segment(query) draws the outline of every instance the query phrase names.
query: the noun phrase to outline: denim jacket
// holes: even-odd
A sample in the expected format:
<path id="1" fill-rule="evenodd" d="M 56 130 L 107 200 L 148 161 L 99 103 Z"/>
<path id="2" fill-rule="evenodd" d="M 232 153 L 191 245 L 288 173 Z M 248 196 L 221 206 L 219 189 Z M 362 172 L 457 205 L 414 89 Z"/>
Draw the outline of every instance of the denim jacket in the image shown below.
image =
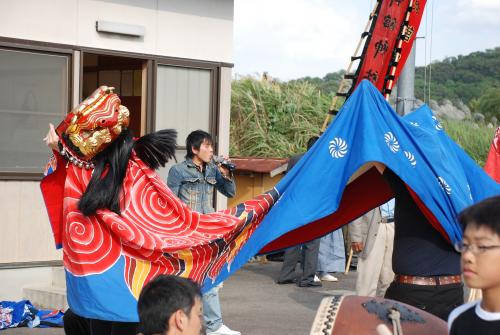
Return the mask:
<path id="1" fill-rule="evenodd" d="M 167 184 L 172 191 L 177 196 L 193 210 L 204 214 L 214 212 L 213 203 L 214 188 L 226 196 L 232 198 L 235 194 L 235 184 L 233 180 L 223 177 L 218 167 L 212 162 L 206 164 L 204 173 L 201 172 L 190 158 L 184 161 L 171 167 L 168 175 Z"/>

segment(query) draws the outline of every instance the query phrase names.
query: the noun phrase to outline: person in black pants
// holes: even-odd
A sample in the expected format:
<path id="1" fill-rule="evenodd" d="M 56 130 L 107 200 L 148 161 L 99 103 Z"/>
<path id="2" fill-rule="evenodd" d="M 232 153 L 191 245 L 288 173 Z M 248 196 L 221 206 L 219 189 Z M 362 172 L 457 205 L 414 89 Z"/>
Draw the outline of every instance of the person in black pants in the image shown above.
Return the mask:
<path id="1" fill-rule="evenodd" d="M 374 164 L 394 191 L 395 199 L 395 210 L 394 214 L 395 230 L 392 265 L 395 276 L 394 280 L 386 291 L 385 298 L 396 300 L 419 308 L 446 320 L 453 309 L 463 303 L 463 285 L 461 280 L 460 255 L 430 223 L 417 206 L 405 184 L 394 172 L 380 163 Z"/>
<path id="2" fill-rule="evenodd" d="M 136 334 L 137 332 L 138 323 L 128 322 L 116 322 L 85 318 L 76 314 L 69 308 L 64 314 L 63 319 L 64 331 L 66 335 L 94 335 L 109 334 L 113 335 Z"/>
<path id="3" fill-rule="evenodd" d="M 307 243 L 289 248 L 285 251 L 283 264 L 280 273 L 279 277 L 276 282 L 280 284 L 296 283 L 300 287 L 322 286 L 321 282 L 315 282 L 314 279 L 318 261 L 318 257 L 320 242 L 320 238 Z M 300 154 L 292 157 L 288 163 L 288 167 L 287 171 L 291 170 L 304 154 Z M 295 274 L 296 265 L 299 261 L 301 257 L 301 275 L 297 278 Z M 318 137 L 311 137 L 307 144 L 307 149 L 310 149 L 318 139 Z"/>
<path id="4" fill-rule="evenodd" d="M 90 334 L 90 320 L 86 318 L 76 315 L 72 310 L 68 308 L 64 313 L 63 320 L 64 331 L 66 335 L 86 335 Z"/>

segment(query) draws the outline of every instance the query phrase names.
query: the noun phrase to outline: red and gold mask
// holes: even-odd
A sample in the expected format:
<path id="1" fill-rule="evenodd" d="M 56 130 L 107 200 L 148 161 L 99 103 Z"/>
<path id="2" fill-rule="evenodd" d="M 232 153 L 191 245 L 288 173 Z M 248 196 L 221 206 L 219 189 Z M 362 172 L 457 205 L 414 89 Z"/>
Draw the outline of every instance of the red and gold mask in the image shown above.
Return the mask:
<path id="1" fill-rule="evenodd" d="M 66 150 L 68 149 L 75 155 L 83 161 L 88 162 L 97 154 L 109 146 L 129 124 L 129 111 L 125 106 L 121 105 L 121 101 L 117 94 L 113 93 L 114 87 L 100 86 L 92 95 L 86 99 L 70 112 L 56 129 L 57 133 L 60 137 Z"/>

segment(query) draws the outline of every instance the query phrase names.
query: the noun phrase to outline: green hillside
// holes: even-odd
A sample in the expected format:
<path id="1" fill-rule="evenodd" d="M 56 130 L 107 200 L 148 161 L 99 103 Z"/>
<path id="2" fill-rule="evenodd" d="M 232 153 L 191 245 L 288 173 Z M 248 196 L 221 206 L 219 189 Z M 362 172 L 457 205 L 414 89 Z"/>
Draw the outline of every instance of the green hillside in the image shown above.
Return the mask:
<path id="1" fill-rule="evenodd" d="M 430 98 L 439 102 L 447 99 L 456 103 L 459 99 L 468 106 L 472 111 L 481 113 L 487 117 L 495 116 L 500 120 L 500 47 L 482 52 L 475 52 L 465 56 L 449 57 L 441 61 L 436 61 L 426 67 L 416 67 L 415 82 L 415 94 L 418 99 L 424 100 L 424 78 L 431 76 L 430 89 Z M 316 86 L 325 94 L 335 93 L 344 71 L 338 71 L 327 74 L 323 78 L 315 77 L 306 77 L 291 81 L 293 82 L 306 81 Z"/>
<path id="2" fill-rule="evenodd" d="M 446 99 L 453 101 L 461 100 L 473 110 L 485 114 L 489 114 L 493 112 L 490 106 L 484 101 L 480 103 L 482 98 L 489 100 L 499 93 L 500 85 L 500 47 L 480 52 L 475 52 L 465 56 L 450 57 L 438 62 L 434 62 L 431 66 L 431 68 L 427 67 L 427 77 L 431 72 L 431 91 L 430 98 L 439 101 Z M 417 98 L 423 100 L 425 67 L 416 67 L 415 90 Z"/>

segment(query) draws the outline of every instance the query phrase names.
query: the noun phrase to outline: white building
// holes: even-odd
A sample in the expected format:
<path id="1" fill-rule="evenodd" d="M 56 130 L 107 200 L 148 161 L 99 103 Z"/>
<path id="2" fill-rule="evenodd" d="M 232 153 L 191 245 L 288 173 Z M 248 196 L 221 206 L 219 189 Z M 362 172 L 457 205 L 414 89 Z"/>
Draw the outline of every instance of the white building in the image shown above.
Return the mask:
<path id="1" fill-rule="evenodd" d="M 164 128 L 178 129 L 178 156 L 181 161 L 185 151 L 183 145 L 186 136 L 191 130 L 204 129 L 214 134 L 219 153 L 228 153 L 231 76 L 233 45 L 233 0 L 17 0 L 0 2 L 0 211 L 2 218 L 0 225 L 0 300 L 19 300 L 23 295 L 23 287 L 51 286 L 53 266 L 61 266 L 61 252 L 55 250 L 50 227 L 38 184 L 50 150 L 42 142 L 50 122 L 57 125 L 67 112 L 100 85 L 114 86 L 131 113 L 131 127 L 137 135 Z M 225 201 L 221 198 L 217 205 L 223 206 Z"/>

